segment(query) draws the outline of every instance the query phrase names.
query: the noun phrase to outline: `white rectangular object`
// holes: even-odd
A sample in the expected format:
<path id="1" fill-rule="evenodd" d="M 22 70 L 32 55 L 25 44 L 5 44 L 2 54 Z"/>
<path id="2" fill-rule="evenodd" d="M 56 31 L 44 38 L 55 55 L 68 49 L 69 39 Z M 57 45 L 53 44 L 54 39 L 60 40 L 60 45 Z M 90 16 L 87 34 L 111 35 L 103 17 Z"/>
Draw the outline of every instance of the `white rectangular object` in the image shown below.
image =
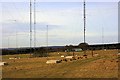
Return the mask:
<path id="1" fill-rule="evenodd" d="M 16 58 L 8 58 L 11 59 L 18 59 Z"/>
<path id="2" fill-rule="evenodd" d="M 72 56 L 67 56 L 64 58 L 72 59 L 74 57 Z"/>
<path id="3" fill-rule="evenodd" d="M 49 60 L 45 63 L 49 64 L 54 63 L 60 63 L 62 61 L 58 60 Z"/>
<path id="4" fill-rule="evenodd" d="M 66 57 L 63 55 L 61 55 L 61 57 Z"/>
<path id="5" fill-rule="evenodd" d="M 119 55 L 120 55 L 120 53 L 116 54 Z"/>
<path id="6" fill-rule="evenodd" d="M 0 62 L 0 66 L 7 64 L 6 62 Z"/>
<path id="7" fill-rule="evenodd" d="M 100 54 L 94 54 L 94 56 L 98 56 Z"/>

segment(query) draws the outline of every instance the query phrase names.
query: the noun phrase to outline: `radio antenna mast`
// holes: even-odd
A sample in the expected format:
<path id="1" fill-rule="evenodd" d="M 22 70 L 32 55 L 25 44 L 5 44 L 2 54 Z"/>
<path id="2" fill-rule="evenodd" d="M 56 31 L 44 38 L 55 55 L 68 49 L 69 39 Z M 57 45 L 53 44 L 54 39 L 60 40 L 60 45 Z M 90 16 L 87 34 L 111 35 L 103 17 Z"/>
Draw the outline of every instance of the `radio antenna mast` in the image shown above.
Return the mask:
<path id="1" fill-rule="evenodd" d="M 47 58 L 48 56 L 48 25 L 46 25 L 47 31 L 46 36 L 47 40 L 46 38 L 47 48 Z"/>
<path id="2" fill-rule="evenodd" d="M 84 44 L 85 42 L 85 36 L 86 24 L 86 12 L 85 7 L 86 9 L 85 5 L 86 7 L 85 0 L 84 1 Z"/>
<path id="3" fill-rule="evenodd" d="M 103 50 L 104 48 L 104 28 L 102 26 L 102 38 Z"/>
<path id="4" fill-rule="evenodd" d="M 36 43 L 36 0 L 34 0 L 34 49 L 35 51 Z"/>
<path id="5" fill-rule="evenodd" d="M 32 46 L 32 4 L 31 0 L 30 1 L 30 55 L 31 57 L 31 53 L 32 49 L 31 50 Z"/>

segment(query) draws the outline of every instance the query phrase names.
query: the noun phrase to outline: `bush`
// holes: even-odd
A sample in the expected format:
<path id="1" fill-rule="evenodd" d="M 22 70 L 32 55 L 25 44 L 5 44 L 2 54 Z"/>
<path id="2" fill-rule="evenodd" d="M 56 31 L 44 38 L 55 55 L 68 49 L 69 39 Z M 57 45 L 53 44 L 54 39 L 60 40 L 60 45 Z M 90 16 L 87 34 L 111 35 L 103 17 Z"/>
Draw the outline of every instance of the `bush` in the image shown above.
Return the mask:
<path id="1" fill-rule="evenodd" d="M 35 51 L 33 54 L 34 57 L 47 57 L 48 55 L 47 49 L 46 49 L 42 47 L 40 49 L 36 50 Z"/>

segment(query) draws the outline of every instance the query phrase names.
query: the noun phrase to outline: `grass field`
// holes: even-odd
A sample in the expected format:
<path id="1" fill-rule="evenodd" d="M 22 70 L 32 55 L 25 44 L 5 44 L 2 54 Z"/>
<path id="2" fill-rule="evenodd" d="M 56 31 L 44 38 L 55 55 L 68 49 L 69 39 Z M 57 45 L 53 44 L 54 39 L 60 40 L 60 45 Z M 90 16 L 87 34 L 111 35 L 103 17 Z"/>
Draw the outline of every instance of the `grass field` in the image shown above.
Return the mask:
<path id="1" fill-rule="evenodd" d="M 107 51 L 101 50 L 97 50 L 93 52 L 99 54 L 98 56 L 94 57 L 91 56 L 91 51 L 87 51 L 86 53 L 88 56 L 88 58 L 86 59 L 79 59 L 72 61 L 66 61 L 68 62 L 62 61 L 61 63 L 55 64 L 46 64 L 47 59 L 48 60 L 55 59 L 61 59 L 60 55 L 64 55 L 67 53 L 63 52 L 59 52 L 59 55 L 56 51 L 56 53 L 50 53 L 50 57 L 46 58 L 46 57 L 33 58 L 29 58 L 29 54 L 10 55 L 3 56 L 3 60 L 4 62 L 8 62 L 8 65 L 3 66 L 2 69 L 3 72 L 2 75 L 3 78 L 118 78 L 118 63 L 119 63 L 117 54 L 118 52 L 118 50 L 105 50 Z M 83 55 L 83 52 L 77 52 L 74 54 L 79 56 Z M 12 60 L 14 59 L 8 59 L 11 57 L 20 57 L 22 58 L 18 59 Z M 68 54 L 71 55 L 72 55 L 72 52 Z"/>

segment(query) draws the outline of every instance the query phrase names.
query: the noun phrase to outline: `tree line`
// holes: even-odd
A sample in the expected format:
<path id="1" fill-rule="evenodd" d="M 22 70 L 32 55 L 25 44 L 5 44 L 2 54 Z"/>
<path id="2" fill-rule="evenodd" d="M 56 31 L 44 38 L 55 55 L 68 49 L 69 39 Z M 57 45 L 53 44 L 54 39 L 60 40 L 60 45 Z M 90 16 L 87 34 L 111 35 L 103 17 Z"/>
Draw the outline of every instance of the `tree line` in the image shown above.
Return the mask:
<path id="1" fill-rule="evenodd" d="M 85 50 L 94 50 L 109 49 L 119 49 L 120 48 L 119 44 L 120 46 L 119 42 L 118 44 L 109 44 L 95 45 L 88 45 L 88 43 L 80 43 L 80 44 L 76 46 L 70 45 L 63 46 L 59 47 L 45 47 L 31 48 L 23 48 L 9 49 L 2 49 L 1 52 L 2 50 L 2 55 L 7 55 L 22 54 L 28 54 L 32 53 L 34 57 L 38 57 L 36 56 L 40 57 L 44 57 L 49 56 L 49 53 L 54 52 L 63 52 L 68 51 L 69 52 L 74 51 L 74 48 L 80 48 L 84 51 Z"/>

